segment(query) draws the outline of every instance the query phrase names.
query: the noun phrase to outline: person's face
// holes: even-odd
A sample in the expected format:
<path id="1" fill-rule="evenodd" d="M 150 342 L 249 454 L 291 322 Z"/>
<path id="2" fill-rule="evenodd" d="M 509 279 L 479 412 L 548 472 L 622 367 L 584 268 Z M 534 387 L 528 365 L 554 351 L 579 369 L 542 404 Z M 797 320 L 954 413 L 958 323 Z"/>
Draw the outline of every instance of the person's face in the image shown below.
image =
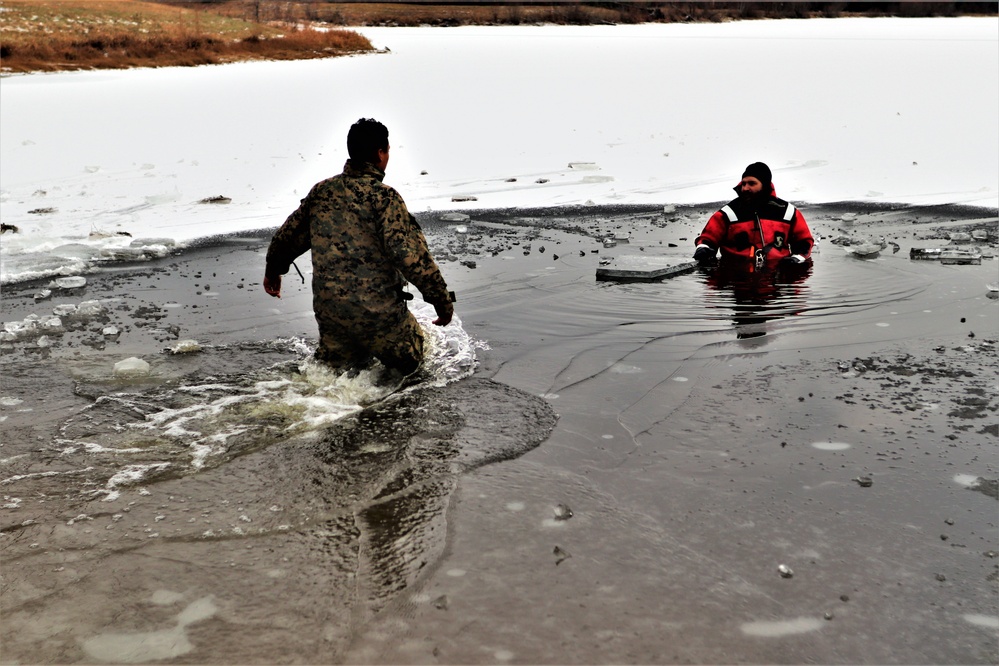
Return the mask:
<path id="1" fill-rule="evenodd" d="M 751 176 L 748 176 L 743 178 L 739 185 L 739 191 L 741 196 L 750 196 L 758 194 L 762 191 L 762 182 L 756 178 Z"/>
<path id="2" fill-rule="evenodd" d="M 380 170 L 385 171 L 386 168 L 389 161 L 389 155 L 390 145 L 387 145 L 385 149 L 378 149 L 378 161 L 376 165 Z"/>

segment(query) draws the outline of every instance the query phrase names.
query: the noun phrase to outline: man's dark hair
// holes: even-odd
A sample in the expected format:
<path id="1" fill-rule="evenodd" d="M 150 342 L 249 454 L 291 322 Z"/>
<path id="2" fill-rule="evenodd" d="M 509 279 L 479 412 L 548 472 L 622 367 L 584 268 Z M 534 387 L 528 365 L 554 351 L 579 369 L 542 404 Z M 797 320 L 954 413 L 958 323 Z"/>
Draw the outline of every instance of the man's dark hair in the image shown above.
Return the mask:
<path id="1" fill-rule="evenodd" d="M 378 149 L 387 150 L 389 145 L 387 128 L 381 123 L 371 118 L 361 118 L 351 126 L 347 138 L 347 146 L 350 159 L 355 162 L 363 162 L 374 164 L 378 162 Z"/>

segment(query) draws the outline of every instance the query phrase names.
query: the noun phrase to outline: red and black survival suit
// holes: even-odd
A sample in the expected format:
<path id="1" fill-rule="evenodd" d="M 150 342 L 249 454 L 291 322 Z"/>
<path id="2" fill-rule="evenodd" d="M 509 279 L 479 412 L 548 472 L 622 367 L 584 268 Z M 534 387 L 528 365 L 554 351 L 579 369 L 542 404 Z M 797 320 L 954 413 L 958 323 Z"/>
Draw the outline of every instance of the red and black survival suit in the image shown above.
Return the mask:
<path id="1" fill-rule="evenodd" d="M 781 262 L 803 264 L 809 261 L 814 239 L 801 212 L 792 204 L 776 197 L 775 188 L 769 183 L 770 193 L 735 199 L 714 213 L 699 236 L 694 241 L 700 251 L 695 256 L 703 256 L 702 246 L 708 247 L 713 258 L 715 250 L 720 250 L 722 263 L 752 272 L 773 269 Z"/>

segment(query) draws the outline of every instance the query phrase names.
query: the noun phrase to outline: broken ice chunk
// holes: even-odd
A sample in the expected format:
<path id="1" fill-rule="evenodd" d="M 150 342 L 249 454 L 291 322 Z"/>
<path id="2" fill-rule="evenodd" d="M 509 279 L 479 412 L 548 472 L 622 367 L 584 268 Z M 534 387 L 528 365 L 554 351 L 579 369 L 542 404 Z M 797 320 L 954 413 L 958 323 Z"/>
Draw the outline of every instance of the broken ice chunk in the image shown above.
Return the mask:
<path id="1" fill-rule="evenodd" d="M 121 378 L 131 378 L 144 377 L 150 375 L 150 365 L 145 361 L 136 357 L 131 357 L 118 362 L 114 366 L 114 376 Z"/>
<path id="2" fill-rule="evenodd" d="M 88 300 L 80 303 L 76 311 L 76 315 L 83 317 L 92 317 L 100 315 L 104 312 L 104 307 L 98 300 Z"/>
<path id="3" fill-rule="evenodd" d="M 48 317 L 44 317 L 38 321 L 38 327 L 49 333 L 58 334 L 65 332 L 61 318 L 57 316 L 53 315 Z"/>
<path id="4" fill-rule="evenodd" d="M 85 286 L 87 282 L 86 278 L 79 276 L 73 276 L 58 278 L 54 281 L 56 286 L 62 289 L 76 289 Z"/>
<path id="5" fill-rule="evenodd" d="M 68 317 L 77 313 L 77 306 L 74 304 L 61 304 L 53 308 L 53 315 L 59 317 Z"/>
<path id="6" fill-rule="evenodd" d="M 201 347 L 198 341 L 190 339 L 180 341 L 170 348 L 171 353 L 176 354 L 182 354 L 193 353 L 201 351 Z"/>

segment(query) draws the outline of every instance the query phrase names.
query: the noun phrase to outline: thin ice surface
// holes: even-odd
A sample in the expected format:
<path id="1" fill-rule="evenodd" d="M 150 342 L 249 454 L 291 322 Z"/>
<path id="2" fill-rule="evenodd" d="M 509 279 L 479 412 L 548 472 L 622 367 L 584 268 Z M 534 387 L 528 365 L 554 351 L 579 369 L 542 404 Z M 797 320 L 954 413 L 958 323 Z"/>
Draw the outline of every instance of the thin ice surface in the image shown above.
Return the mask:
<path id="1" fill-rule="evenodd" d="M 993 18 L 796 20 L 637 26 L 362 29 L 386 53 L 327 60 L 6 77 L 0 83 L 4 130 L 0 138 L 0 208 L 5 222 L 19 227 L 0 246 L 0 281 L 79 272 L 94 263 L 161 256 L 176 242 L 279 225 L 313 183 L 339 171 L 346 156 L 343 136 L 357 117 L 378 117 L 390 127 L 393 150 L 388 178 L 415 211 L 461 208 L 715 201 L 722 198 L 747 163 L 762 159 L 773 167 L 780 194 L 794 201 L 826 202 L 848 200 L 997 205 L 999 140 L 999 43 Z M 753 76 L 737 75 L 749 47 L 760 67 Z M 370 94 L 353 100 L 340 92 L 380 81 Z M 210 97 L 211 111 L 179 125 Z M 232 200 L 224 205 L 199 203 L 219 195 Z M 459 111 L 465 100 L 476 100 L 473 113 Z M 934 80 L 934 94 L 927 95 L 924 80 Z"/>

